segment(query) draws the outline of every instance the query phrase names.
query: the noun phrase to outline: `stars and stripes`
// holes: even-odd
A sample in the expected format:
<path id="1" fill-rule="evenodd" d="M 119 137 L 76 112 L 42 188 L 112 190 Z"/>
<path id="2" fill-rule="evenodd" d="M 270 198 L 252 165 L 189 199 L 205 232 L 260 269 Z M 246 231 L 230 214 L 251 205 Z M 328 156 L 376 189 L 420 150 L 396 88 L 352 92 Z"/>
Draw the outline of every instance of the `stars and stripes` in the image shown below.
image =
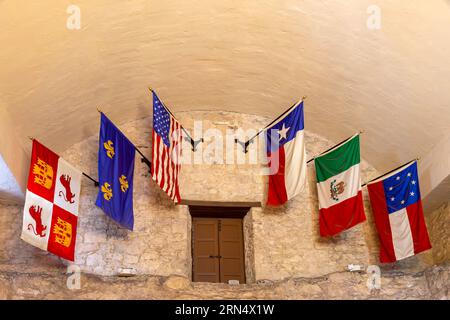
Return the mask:
<path id="1" fill-rule="evenodd" d="M 180 123 L 172 116 L 154 92 L 153 95 L 153 130 L 152 135 L 153 147 L 151 169 L 152 178 L 169 197 L 176 203 L 181 201 L 179 189 L 179 175 L 181 167 L 180 161 L 181 157 L 181 150 L 182 132 Z"/>

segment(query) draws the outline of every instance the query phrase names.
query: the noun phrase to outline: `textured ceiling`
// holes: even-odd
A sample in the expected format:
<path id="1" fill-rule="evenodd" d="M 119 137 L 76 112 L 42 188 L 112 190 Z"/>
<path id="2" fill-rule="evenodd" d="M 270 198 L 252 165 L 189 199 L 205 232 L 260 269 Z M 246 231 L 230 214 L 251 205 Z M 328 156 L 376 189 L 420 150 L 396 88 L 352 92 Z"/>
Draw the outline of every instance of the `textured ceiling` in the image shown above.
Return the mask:
<path id="1" fill-rule="evenodd" d="M 381 171 L 417 156 L 426 154 L 450 128 L 450 2 L 442 0 L 376 0 L 319 1 L 315 0 L 254 1 L 116 0 L 34 1 L 4 0 L 0 3 L 1 40 L 0 61 L 0 107 L 6 108 L 16 125 L 16 132 L 26 144 L 26 136 L 35 136 L 59 152 L 97 131 L 99 119 L 96 109 L 100 105 L 118 124 L 152 114 L 147 86 L 157 89 L 161 97 L 175 112 L 189 110 L 227 110 L 267 116 L 275 116 L 306 94 L 306 128 L 336 142 L 360 129 L 366 130 L 362 140 L 363 156 Z M 67 7 L 71 2 L 81 7 L 81 30 L 66 29 Z M 381 30 L 370 30 L 366 27 L 367 7 L 375 2 L 381 9 Z"/>

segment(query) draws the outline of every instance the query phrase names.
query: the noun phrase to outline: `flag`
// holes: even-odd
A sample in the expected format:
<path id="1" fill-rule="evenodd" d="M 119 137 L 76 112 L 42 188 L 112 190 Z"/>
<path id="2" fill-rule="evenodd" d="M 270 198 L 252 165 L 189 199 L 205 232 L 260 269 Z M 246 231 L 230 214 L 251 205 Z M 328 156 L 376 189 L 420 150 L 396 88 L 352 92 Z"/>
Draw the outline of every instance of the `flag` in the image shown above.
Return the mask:
<path id="1" fill-rule="evenodd" d="M 152 145 L 153 143 L 151 170 L 152 178 L 159 186 L 175 203 L 179 203 L 181 200 L 179 189 L 179 176 L 181 168 L 180 159 L 181 159 L 182 137 L 181 125 L 168 111 L 154 91 L 153 94 L 153 118 Z"/>
<path id="2" fill-rule="evenodd" d="M 135 154 L 135 147 L 115 125 L 101 112 L 101 126 L 100 131 L 98 164 L 99 184 L 99 190 L 96 203 L 106 214 L 123 227 L 132 230 L 134 225 L 133 204 L 133 185 Z"/>
<path id="3" fill-rule="evenodd" d="M 368 184 L 368 189 L 376 225 L 378 231 L 380 242 L 380 261 L 383 263 L 394 262 L 411 256 L 431 248 L 430 242 L 424 218 L 419 187 L 417 162 L 413 161 L 397 170 Z"/>
<path id="4" fill-rule="evenodd" d="M 341 144 L 333 148 L 315 159 L 315 163 L 319 204 L 319 215 L 320 235 L 324 237 L 336 235 L 342 231 L 350 228 L 361 222 L 366 220 L 363 203 L 360 176 L 360 143 L 359 134 L 356 134 Z"/>
<path id="5" fill-rule="evenodd" d="M 302 191 L 306 182 L 306 156 L 304 140 L 304 123 L 303 100 L 292 107 L 288 113 L 273 125 L 266 130 L 266 145 L 270 171 L 269 178 L 267 202 L 268 205 L 281 205 L 291 199 Z"/>
<path id="6" fill-rule="evenodd" d="M 24 208 L 23 223 L 21 239 L 41 249 L 52 253 L 67 260 L 74 261 L 76 236 L 82 173 L 53 152 L 41 144 L 37 140 L 33 140 L 32 154 Z"/>

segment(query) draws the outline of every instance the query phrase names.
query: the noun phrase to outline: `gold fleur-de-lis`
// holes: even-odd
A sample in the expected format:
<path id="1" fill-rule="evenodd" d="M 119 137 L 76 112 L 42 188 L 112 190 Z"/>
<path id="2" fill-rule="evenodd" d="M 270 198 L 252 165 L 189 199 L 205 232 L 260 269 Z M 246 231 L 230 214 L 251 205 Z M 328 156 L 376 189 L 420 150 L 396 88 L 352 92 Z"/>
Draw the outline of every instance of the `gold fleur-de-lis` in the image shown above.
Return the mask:
<path id="1" fill-rule="evenodd" d="M 128 190 L 129 186 L 129 184 L 125 175 L 122 175 L 119 179 L 119 180 L 121 187 L 122 192 L 124 193 Z"/>
<path id="2" fill-rule="evenodd" d="M 103 194 L 105 200 L 110 201 L 113 196 L 112 188 L 111 187 L 109 183 L 105 182 L 103 186 L 102 185 L 101 190 Z"/>
<path id="3" fill-rule="evenodd" d="M 103 144 L 106 151 L 108 157 L 112 159 L 114 157 L 115 153 L 115 149 L 111 140 L 109 140 Z"/>

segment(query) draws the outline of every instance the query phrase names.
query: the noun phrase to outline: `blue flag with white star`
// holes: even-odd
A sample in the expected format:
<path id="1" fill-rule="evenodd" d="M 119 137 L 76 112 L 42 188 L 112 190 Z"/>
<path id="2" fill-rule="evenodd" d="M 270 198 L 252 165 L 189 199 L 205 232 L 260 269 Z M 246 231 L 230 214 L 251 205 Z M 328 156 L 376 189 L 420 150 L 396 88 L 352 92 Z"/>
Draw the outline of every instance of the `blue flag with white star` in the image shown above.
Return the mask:
<path id="1" fill-rule="evenodd" d="M 123 227 L 132 230 L 134 225 L 133 202 L 133 184 L 135 153 L 135 147 L 115 125 L 101 112 L 101 123 L 99 143 L 98 165 L 99 185 L 99 191 L 96 202 L 96 205 L 101 208 L 106 214 Z"/>

